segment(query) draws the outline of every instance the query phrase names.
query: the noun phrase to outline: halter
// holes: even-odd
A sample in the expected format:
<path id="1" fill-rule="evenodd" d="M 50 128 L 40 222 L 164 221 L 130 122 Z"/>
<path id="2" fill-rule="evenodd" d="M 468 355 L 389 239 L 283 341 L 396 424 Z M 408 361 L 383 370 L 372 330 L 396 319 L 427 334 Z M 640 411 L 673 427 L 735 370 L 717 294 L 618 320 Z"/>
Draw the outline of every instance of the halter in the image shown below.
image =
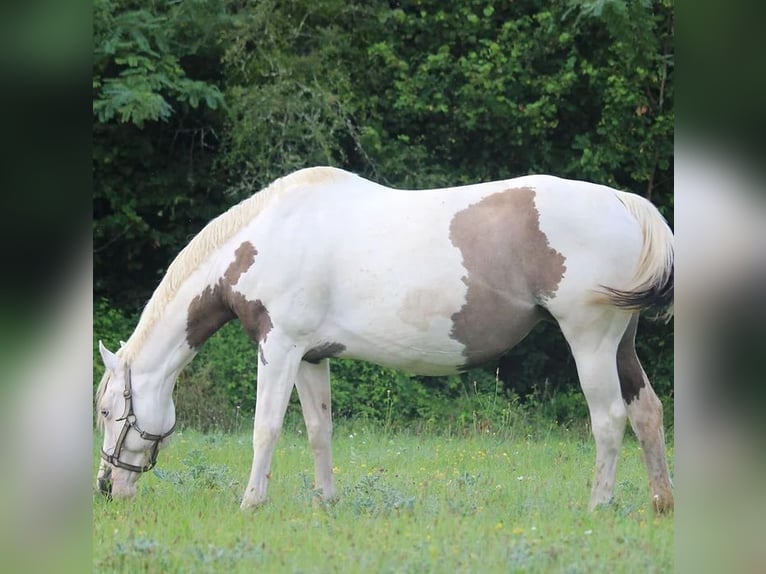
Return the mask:
<path id="1" fill-rule="evenodd" d="M 175 423 L 166 433 L 159 435 L 149 433 L 143 430 L 138 426 L 136 416 L 133 411 L 132 398 L 131 375 L 130 369 L 128 369 L 128 375 L 125 388 L 123 395 L 125 399 L 125 409 L 122 417 L 115 421 L 125 421 L 124 425 L 113 450 L 112 454 L 108 454 L 102 447 L 101 452 L 101 458 L 113 466 L 135 472 L 141 473 L 149 471 L 155 466 L 160 442 L 171 435 L 175 429 Z M 153 444 L 149 463 L 143 466 L 132 465 L 119 460 L 119 456 L 128 432 L 132 427 L 139 435 L 143 440 L 153 441 Z"/>

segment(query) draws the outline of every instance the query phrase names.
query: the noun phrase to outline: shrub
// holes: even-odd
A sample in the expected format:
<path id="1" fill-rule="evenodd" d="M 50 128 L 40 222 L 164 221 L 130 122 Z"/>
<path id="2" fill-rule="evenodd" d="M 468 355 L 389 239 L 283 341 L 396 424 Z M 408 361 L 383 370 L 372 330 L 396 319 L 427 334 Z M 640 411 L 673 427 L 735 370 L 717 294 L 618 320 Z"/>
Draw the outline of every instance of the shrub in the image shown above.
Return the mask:
<path id="1" fill-rule="evenodd" d="M 136 318 L 129 316 L 120 310 L 110 306 L 109 302 L 103 298 L 96 302 L 93 315 L 93 377 L 94 385 L 98 384 L 103 374 L 103 365 L 98 348 L 99 339 L 109 350 L 114 351 L 120 347 L 120 341 L 127 340 L 133 330 Z"/>
<path id="2" fill-rule="evenodd" d="M 361 361 L 333 359 L 331 366 L 333 412 L 335 420 L 350 419 L 363 420 L 382 425 L 386 429 L 414 425 L 423 430 L 469 431 L 499 433 L 505 436 L 531 424 L 572 426 L 587 423 L 588 417 L 587 404 L 577 382 L 573 361 L 562 337 L 551 335 L 551 330 L 541 329 L 531 333 L 529 340 L 510 352 L 497 368 L 486 367 L 471 370 L 460 375 L 433 377 L 416 376 Z M 236 431 L 250 427 L 255 406 L 257 370 L 257 349 L 243 332 L 238 321 L 232 321 L 217 332 L 202 348 L 198 356 L 179 376 L 174 395 L 178 425 L 203 430 Z M 638 350 L 646 370 L 665 406 L 665 426 L 672 429 L 673 411 L 672 380 L 673 353 L 666 340 L 666 325 L 645 321 L 639 336 Z M 138 317 L 111 307 L 107 300 L 99 300 L 94 308 L 94 385 L 99 383 L 103 370 L 97 347 L 99 338 L 112 350 L 130 336 Z M 293 393 L 289 418 L 299 411 L 297 393 Z M 540 385 L 541 373 L 550 376 Z"/>
<path id="3" fill-rule="evenodd" d="M 213 404 L 226 409 L 230 420 L 224 426 L 238 424 L 237 411 L 252 420 L 255 406 L 257 369 L 257 349 L 243 331 L 237 319 L 227 324 L 208 340 L 195 359 L 185 370 L 183 379 L 179 381 L 177 395 L 180 402 L 176 406 L 186 405 L 196 412 L 191 418 L 199 417 L 205 407 L 205 397 L 218 397 Z M 201 404 L 184 403 L 182 397 L 185 385 L 196 395 Z"/>

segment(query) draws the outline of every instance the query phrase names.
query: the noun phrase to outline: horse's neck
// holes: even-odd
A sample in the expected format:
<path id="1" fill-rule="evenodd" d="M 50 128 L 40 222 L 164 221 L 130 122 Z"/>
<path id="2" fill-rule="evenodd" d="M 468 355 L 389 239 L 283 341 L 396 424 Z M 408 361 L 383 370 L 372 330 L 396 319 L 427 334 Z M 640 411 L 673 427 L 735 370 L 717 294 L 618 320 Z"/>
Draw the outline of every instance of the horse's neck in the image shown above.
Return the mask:
<path id="1" fill-rule="evenodd" d="M 189 284 L 184 284 L 176 292 L 172 298 L 165 302 L 153 313 L 146 317 L 142 317 L 128 345 L 132 347 L 129 360 L 131 368 L 153 373 L 156 379 L 173 383 L 180 372 L 196 355 L 198 348 L 190 345 L 188 338 L 188 309 L 199 290 Z"/>

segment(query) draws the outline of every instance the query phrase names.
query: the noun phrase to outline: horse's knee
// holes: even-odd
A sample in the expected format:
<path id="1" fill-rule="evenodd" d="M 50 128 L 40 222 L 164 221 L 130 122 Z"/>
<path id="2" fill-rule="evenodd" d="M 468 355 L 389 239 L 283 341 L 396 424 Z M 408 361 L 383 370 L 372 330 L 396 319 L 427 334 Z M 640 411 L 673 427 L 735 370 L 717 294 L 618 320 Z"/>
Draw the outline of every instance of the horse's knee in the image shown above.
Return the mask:
<path id="1" fill-rule="evenodd" d="M 316 441 L 326 441 L 332 433 L 332 423 L 328 421 L 317 421 L 306 422 L 307 433 L 312 444 Z"/>
<path id="2" fill-rule="evenodd" d="M 591 411 L 591 423 L 592 431 L 597 443 L 612 444 L 616 444 L 618 449 L 622 440 L 627 414 L 624 404 L 620 401 L 613 401 L 612 403 L 601 408 L 597 406 L 592 406 Z"/>
<path id="3" fill-rule="evenodd" d="M 260 424 L 255 426 L 253 436 L 253 446 L 255 450 L 262 448 L 271 448 L 280 436 L 281 432 L 281 426 Z"/>

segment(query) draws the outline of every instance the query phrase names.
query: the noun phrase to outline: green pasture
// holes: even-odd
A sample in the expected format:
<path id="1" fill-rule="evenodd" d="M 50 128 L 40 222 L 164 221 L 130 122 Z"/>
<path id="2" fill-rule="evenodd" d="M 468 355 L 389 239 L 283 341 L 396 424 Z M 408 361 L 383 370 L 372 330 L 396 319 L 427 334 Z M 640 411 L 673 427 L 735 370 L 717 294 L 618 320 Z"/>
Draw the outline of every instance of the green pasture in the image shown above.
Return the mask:
<path id="1" fill-rule="evenodd" d="M 390 432 L 364 424 L 342 423 L 335 428 L 334 469 L 339 496 L 334 504 L 319 503 L 312 492 L 313 463 L 305 434 L 297 424 L 289 425 L 279 442 L 273 463 L 269 503 L 253 513 L 243 513 L 238 506 L 250 468 L 252 448 L 249 433 L 219 434 L 180 431 L 161 454 L 158 467 L 142 478 L 135 501 L 108 501 L 96 493 L 93 508 L 93 572 L 222 573 L 254 572 L 273 573 L 399 573 L 510 572 L 571 573 L 672 572 L 674 534 L 672 517 L 655 517 L 651 511 L 649 489 L 639 447 L 632 435 L 626 436 L 619 467 L 614 504 L 591 514 L 586 510 L 594 461 L 594 442 L 585 432 L 555 428 L 543 431 L 499 436 L 490 432 L 440 433 Z"/>

